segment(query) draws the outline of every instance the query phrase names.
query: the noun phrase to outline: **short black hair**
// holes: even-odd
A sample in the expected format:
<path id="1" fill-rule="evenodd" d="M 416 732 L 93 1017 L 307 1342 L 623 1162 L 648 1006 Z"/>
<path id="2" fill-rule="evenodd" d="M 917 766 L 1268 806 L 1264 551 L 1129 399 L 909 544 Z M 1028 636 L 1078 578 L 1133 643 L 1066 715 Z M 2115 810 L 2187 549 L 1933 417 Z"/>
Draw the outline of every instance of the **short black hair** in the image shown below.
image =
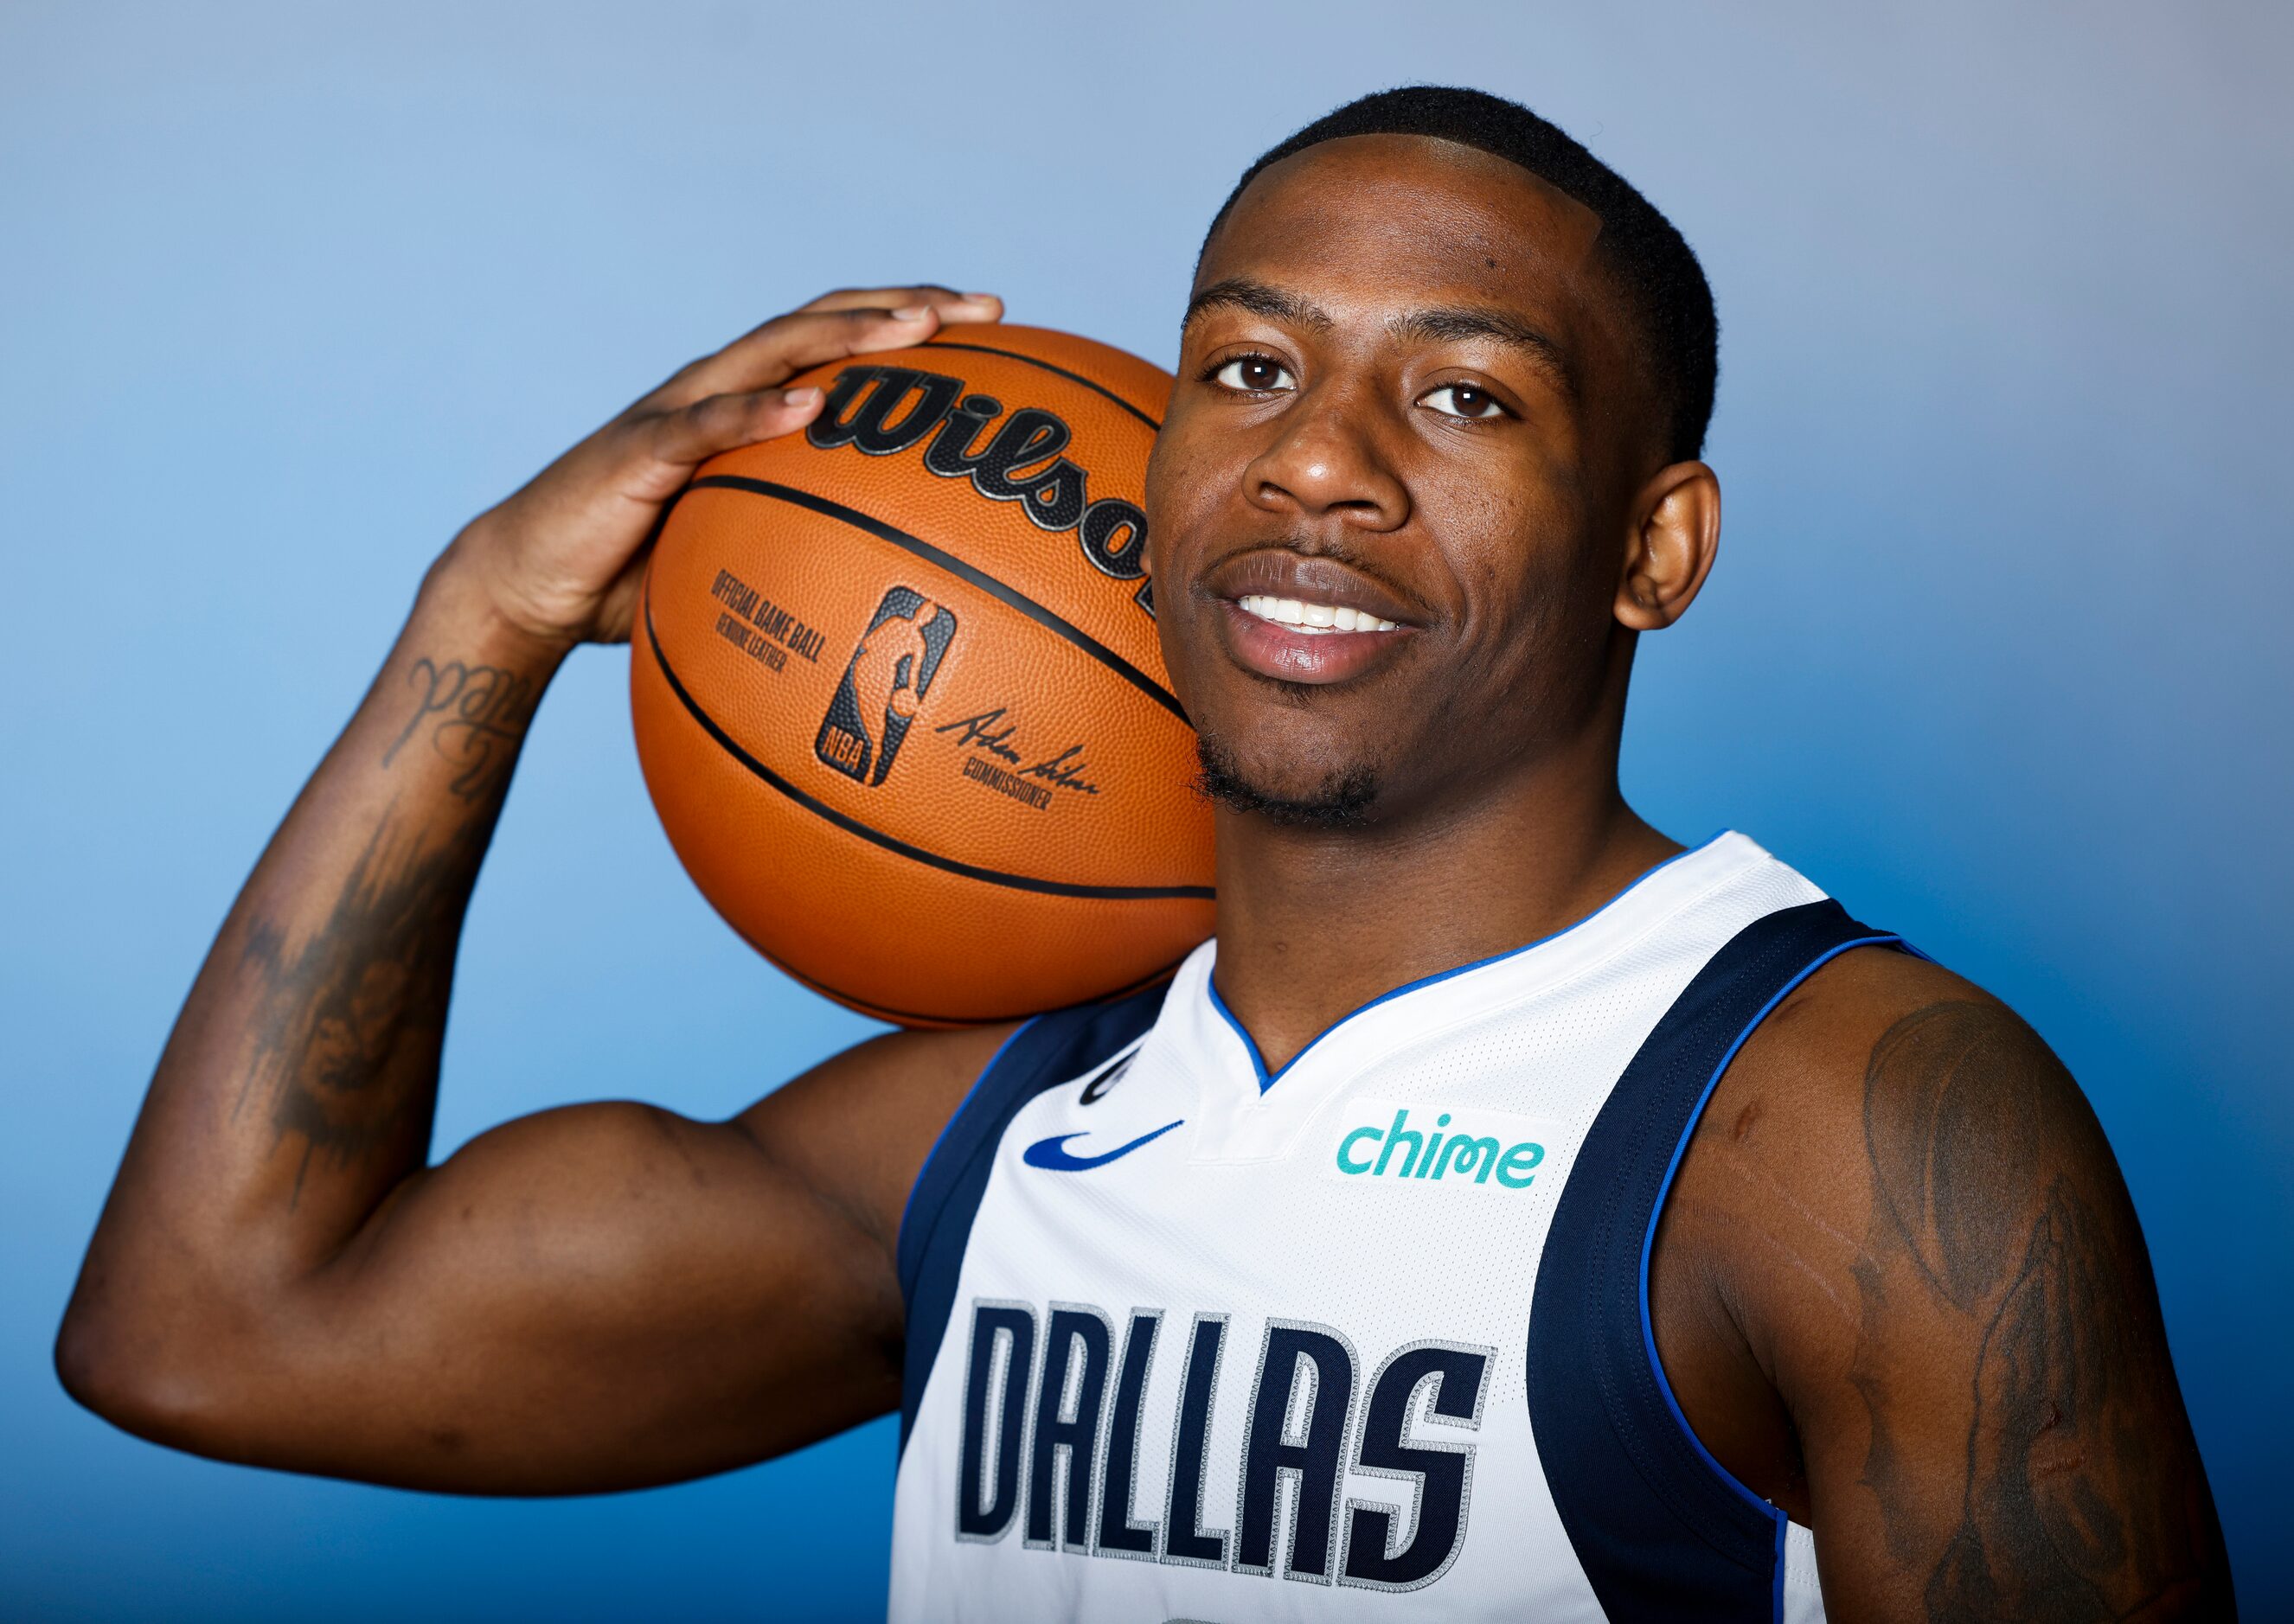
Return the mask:
<path id="1" fill-rule="evenodd" d="M 1458 142 L 1515 163 L 1595 212 L 1602 224 L 1596 248 L 1646 346 L 1649 373 L 1664 414 L 1665 455 L 1673 461 L 1700 456 L 1717 382 L 1717 315 L 1708 283 L 1696 256 L 1677 229 L 1631 185 L 1558 126 L 1517 102 L 1470 88 L 1420 85 L 1395 88 L 1363 96 L 1316 119 L 1262 155 L 1246 169 L 1205 233 L 1205 248 L 1250 182 L 1269 166 L 1327 140 L 1365 134 L 1422 135 Z"/>

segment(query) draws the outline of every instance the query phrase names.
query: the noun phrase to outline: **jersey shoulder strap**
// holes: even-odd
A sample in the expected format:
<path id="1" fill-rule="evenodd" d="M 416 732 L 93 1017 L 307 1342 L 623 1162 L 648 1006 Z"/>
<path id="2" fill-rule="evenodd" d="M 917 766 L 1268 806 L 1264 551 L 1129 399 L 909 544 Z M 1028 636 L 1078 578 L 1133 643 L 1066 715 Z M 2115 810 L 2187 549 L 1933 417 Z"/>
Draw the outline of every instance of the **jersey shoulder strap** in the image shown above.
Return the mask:
<path id="1" fill-rule="evenodd" d="M 1016 1029 L 988 1061 L 926 1156 L 903 1214 L 897 1247 L 898 1271 L 906 1311 L 900 1442 L 903 1451 L 947 1327 L 970 1233 L 1004 1133 L 1019 1109 L 1045 1090 L 1076 1078 L 1131 1049 L 1156 1022 L 1167 989 L 1167 980 L 1119 1000 L 1072 1008 L 1034 1018 Z"/>
<path id="2" fill-rule="evenodd" d="M 1558 1204 L 1534 1285 L 1527 1359 L 1528 1401 L 1540 1458 L 1565 1530 L 1608 1619 L 1619 1622 L 1687 1618 L 1740 1620 L 1780 1619 L 1786 1514 L 1731 1476 L 1691 1433 L 1660 1367 L 1648 1317 L 1648 1263 L 1660 1213 L 1696 1124 L 1726 1067 L 1761 1020 L 1792 991 L 1829 960 L 1857 946 L 1900 946 L 1899 938 L 1857 922 L 1835 902 L 1825 900 L 1780 910 L 1750 923 L 1715 954 L 1654 1027 L 1596 1116 Z"/>

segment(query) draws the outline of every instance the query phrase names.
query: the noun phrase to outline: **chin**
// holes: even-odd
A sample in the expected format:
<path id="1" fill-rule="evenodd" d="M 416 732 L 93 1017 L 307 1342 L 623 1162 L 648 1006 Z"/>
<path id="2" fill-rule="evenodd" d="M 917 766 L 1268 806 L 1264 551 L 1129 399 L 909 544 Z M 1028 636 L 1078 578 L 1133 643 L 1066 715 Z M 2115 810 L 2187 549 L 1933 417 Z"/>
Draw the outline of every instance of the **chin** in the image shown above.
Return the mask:
<path id="1" fill-rule="evenodd" d="M 1324 759 L 1282 761 L 1266 760 L 1263 752 L 1239 752 L 1221 737 L 1207 733 L 1199 736 L 1199 791 L 1221 806 L 1287 827 L 1335 829 L 1365 827 L 1376 822 L 1380 785 L 1376 767 L 1367 760 L 1334 761 Z"/>

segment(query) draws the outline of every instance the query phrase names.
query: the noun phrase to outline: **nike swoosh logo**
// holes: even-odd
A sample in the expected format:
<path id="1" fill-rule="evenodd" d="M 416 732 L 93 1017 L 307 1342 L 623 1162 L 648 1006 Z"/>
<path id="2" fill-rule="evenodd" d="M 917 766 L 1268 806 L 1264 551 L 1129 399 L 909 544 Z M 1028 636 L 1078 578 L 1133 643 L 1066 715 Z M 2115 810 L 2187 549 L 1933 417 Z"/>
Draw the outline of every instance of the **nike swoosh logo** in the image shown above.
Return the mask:
<path id="1" fill-rule="evenodd" d="M 1082 1131 L 1047 1138 L 1029 1146 L 1023 1153 L 1023 1161 L 1029 1165 L 1053 1171 L 1082 1171 L 1103 1166 L 1139 1149 L 1183 1125 L 1184 1118 L 1149 1132 L 1110 1151 L 1094 1156 L 1076 1156 L 1064 1148 L 1072 1140 L 1086 1135 Z"/>

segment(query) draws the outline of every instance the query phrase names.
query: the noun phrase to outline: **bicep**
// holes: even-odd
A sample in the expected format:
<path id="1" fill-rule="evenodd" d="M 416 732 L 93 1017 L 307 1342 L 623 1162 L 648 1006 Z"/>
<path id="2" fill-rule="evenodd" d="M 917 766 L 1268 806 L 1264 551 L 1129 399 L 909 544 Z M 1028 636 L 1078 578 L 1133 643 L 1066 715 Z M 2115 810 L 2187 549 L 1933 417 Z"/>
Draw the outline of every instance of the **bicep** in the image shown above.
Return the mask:
<path id="1" fill-rule="evenodd" d="M 522 1119 L 484 1134 L 397 1192 L 343 1255 L 313 1277 L 249 1345 L 247 1410 L 275 1418 L 247 1439 L 253 1457 L 289 1468 L 476 1493 L 585 1492 L 671 1481 L 751 1463 L 841 1431 L 898 1402 L 901 1310 L 892 1256 L 899 1197 L 965 1081 L 966 1044 L 899 1034 L 836 1058 L 728 1123 L 706 1125 L 634 1102 L 582 1105 Z"/>
<path id="2" fill-rule="evenodd" d="M 1860 1173 L 1869 1212 L 1841 1290 L 1856 1306 L 1855 1331 L 1829 1354 L 1780 1360 L 1786 1396 L 1801 1428 L 1826 1588 L 1837 1613 L 1853 1617 L 2109 1619 L 2192 1616 L 2225 1579 L 2210 1501 L 2169 1359 L 2151 1271 L 2133 1208 L 2105 1140 L 2071 1079 L 2038 1036 L 2002 1006 L 1977 996 L 1929 1002 L 1886 1025 L 1864 1064 Z"/>

